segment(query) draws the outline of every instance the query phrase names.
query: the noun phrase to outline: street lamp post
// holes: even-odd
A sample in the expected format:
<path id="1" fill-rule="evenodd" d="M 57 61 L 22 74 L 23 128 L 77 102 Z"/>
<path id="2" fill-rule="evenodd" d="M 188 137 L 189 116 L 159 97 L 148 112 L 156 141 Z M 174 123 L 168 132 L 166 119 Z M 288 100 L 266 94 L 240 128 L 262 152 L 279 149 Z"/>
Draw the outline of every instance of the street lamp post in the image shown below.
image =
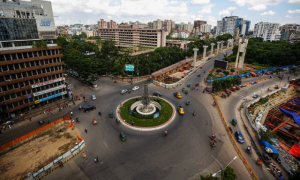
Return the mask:
<path id="1" fill-rule="evenodd" d="M 226 169 L 233 161 L 237 159 L 237 156 L 234 156 L 232 160 L 224 167 L 226 168 L 223 168 L 222 164 L 215 158 L 212 156 L 221 166 L 222 168 L 218 171 L 217 172 L 212 174 L 212 177 L 214 177 L 219 173 L 221 173 L 221 180 L 223 175 L 222 171 Z"/>

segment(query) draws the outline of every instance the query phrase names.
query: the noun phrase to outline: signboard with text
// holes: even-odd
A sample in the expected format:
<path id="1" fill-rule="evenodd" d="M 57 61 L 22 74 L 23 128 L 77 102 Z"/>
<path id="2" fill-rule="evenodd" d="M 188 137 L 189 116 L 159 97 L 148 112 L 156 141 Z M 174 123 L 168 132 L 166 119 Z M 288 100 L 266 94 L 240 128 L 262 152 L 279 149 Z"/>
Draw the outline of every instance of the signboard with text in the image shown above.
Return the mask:
<path id="1" fill-rule="evenodd" d="M 130 71 L 130 72 L 134 71 L 134 65 L 132 64 L 125 64 L 125 71 Z"/>

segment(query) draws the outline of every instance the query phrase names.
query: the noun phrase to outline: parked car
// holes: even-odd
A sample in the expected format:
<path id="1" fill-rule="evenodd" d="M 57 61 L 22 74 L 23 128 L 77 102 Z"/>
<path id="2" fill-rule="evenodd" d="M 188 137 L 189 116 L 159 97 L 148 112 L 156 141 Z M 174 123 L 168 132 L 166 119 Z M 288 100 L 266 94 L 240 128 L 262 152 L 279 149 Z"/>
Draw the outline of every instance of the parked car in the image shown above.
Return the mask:
<path id="1" fill-rule="evenodd" d="M 258 94 L 254 93 L 254 95 L 252 96 L 254 99 L 258 98 Z"/>
<path id="2" fill-rule="evenodd" d="M 153 96 L 156 96 L 161 97 L 162 95 L 162 93 L 157 91 L 156 90 L 153 94 Z"/>
<path id="3" fill-rule="evenodd" d="M 121 93 L 122 95 L 128 92 L 128 90 L 127 89 L 123 89 L 122 91 L 121 89 Z"/>
<path id="4" fill-rule="evenodd" d="M 236 131 L 235 135 L 238 142 L 240 143 L 244 143 L 245 142 L 242 134 L 240 131 Z"/>
<path id="5" fill-rule="evenodd" d="M 122 142 L 125 142 L 127 139 L 126 135 L 122 132 L 120 132 L 120 138 Z"/>
<path id="6" fill-rule="evenodd" d="M 96 96 L 94 94 L 92 95 L 91 96 L 92 100 L 96 100 Z"/>
<path id="7" fill-rule="evenodd" d="M 88 112 L 87 111 L 96 109 L 96 107 L 92 105 L 87 105 L 83 106 L 83 108 L 84 112 Z"/>
<path id="8" fill-rule="evenodd" d="M 139 86 L 136 86 L 131 89 L 134 91 L 139 89 Z"/>

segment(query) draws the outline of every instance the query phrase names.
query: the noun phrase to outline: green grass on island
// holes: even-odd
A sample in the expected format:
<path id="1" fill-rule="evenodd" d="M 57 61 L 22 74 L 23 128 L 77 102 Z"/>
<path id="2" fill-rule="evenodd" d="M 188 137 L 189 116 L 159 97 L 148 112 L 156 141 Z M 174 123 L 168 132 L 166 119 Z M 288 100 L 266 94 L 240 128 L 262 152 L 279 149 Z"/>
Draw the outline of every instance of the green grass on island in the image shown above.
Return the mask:
<path id="1" fill-rule="evenodd" d="M 120 109 L 120 115 L 127 123 L 131 124 L 132 119 L 134 122 L 134 126 L 145 127 L 151 127 L 160 125 L 164 123 L 170 119 L 172 115 L 173 111 L 172 107 L 170 104 L 163 100 L 158 98 L 151 98 L 149 99 L 154 100 L 159 99 L 159 102 L 161 106 L 160 116 L 158 118 L 154 119 L 153 120 L 153 115 L 145 116 L 138 116 L 136 112 L 132 115 L 129 114 L 129 110 L 131 105 L 135 102 L 136 102 L 136 99 L 131 99 L 125 102 L 121 108 Z"/>

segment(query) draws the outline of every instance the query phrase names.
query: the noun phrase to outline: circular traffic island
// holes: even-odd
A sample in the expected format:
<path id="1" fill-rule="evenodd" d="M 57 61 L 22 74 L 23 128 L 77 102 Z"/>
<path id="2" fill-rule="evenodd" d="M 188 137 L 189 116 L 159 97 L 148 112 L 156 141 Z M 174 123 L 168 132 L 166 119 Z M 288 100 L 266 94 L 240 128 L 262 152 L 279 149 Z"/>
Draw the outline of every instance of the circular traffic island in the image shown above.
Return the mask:
<path id="1" fill-rule="evenodd" d="M 160 129 L 166 126 L 174 119 L 176 112 L 175 108 L 171 103 L 164 99 L 157 97 L 151 97 L 145 98 L 140 96 L 128 99 L 121 103 L 118 107 L 118 111 L 117 115 L 121 122 L 132 129 L 140 130 L 144 130 L 146 131 L 151 130 Z"/>

